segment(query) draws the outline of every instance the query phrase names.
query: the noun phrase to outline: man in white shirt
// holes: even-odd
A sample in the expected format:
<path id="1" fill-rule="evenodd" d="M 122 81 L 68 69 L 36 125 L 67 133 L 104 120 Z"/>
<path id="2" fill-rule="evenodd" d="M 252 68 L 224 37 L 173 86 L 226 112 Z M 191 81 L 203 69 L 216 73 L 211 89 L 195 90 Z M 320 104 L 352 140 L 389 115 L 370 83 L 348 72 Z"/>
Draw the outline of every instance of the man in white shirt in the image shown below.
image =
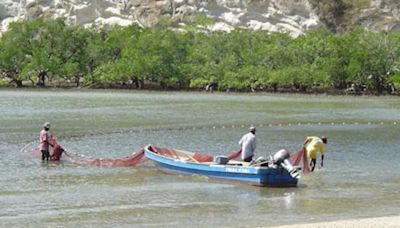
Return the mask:
<path id="1" fill-rule="evenodd" d="M 239 144 L 242 147 L 241 158 L 243 161 L 248 162 L 252 161 L 252 159 L 253 159 L 256 147 L 256 137 L 255 139 L 256 128 L 253 126 L 250 127 L 250 132 L 246 134 L 240 139 Z"/>
<path id="2" fill-rule="evenodd" d="M 46 158 L 46 161 L 48 161 L 50 156 L 49 149 L 49 145 L 51 145 L 49 142 L 49 137 L 48 132 L 50 128 L 50 124 L 51 123 L 47 122 L 43 125 L 43 130 L 41 130 L 39 138 L 40 144 L 40 149 L 42 153 L 42 160 L 43 162 Z"/>

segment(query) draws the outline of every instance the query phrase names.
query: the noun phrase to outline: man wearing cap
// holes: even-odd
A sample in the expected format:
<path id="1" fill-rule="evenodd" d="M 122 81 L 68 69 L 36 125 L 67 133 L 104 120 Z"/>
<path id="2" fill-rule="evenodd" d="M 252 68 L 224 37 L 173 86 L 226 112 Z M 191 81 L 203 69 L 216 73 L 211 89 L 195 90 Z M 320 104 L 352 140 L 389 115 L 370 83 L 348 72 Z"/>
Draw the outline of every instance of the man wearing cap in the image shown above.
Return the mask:
<path id="1" fill-rule="evenodd" d="M 323 167 L 324 156 L 325 150 L 325 146 L 327 143 L 327 137 L 323 136 L 321 137 L 313 136 L 309 136 L 305 141 L 303 145 L 308 157 L 311 159 L 310 165 L 311 167 L 311 172 L 314 171 L 316 164 L 317 154 L 320 153 L 321 155 L 321 167 Z"/>
<path id="2" fill-rule="evenodd" d="M 49 145 L 50 145 L 49 141 L 49 137 L 48 132 L 50 128 L 50 124 L 51 123 L 47 122 L 43 125 L 43 128 L 40 133 L 40 148 L 42 155 L 42 161 L 44 161 L 46 159 L 48 161 L 50 156 L 49 149 Z"/>
<path id="3" fill-rule="evenodd" d="M 242 136 L 242 137 L 239 142 L 240 147 L 241 145 L 242 150 L 241 155 L 241 159 L 246 162 L 248 162 L 252 161 L 256 147 L 256 136 L 255 138 L 256 128 L 253 126 L 250 127 L 250 132 Z"/>

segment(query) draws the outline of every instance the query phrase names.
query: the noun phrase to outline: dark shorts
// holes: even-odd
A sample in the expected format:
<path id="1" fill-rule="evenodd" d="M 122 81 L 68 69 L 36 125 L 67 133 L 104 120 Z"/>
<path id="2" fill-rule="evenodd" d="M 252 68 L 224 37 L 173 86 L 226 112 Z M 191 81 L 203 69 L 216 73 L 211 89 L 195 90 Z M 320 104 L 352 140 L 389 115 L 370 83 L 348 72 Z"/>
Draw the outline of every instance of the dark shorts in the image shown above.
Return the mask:
<path id="1" fill-rule="evenodd" d="M 42 160 L 46 160 L 44 159 L 48 160 L 50 156 L 50 154 L 48 150 L 41 150 L 42 154 Z"/>
<path id="2" fill-rule="evenodd" d="M 247 162 L 251 162 L 253 157 L 254 156 L 250 156 L 250 157 L 245 158 L 243 161 Z"/>

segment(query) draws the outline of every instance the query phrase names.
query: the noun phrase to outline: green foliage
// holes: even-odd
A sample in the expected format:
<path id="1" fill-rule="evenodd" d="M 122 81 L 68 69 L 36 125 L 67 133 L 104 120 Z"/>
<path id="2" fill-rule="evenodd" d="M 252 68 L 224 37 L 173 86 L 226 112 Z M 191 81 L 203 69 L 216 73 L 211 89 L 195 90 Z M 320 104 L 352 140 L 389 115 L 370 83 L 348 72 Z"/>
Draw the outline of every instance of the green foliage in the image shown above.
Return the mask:
<path id="1" fill-rule="evenodd" d="M 26 65 L 28 64 L 32 56 L 32 45 L 33 39 L 35 35 L 35 31 L 40 27 L 40 21 L 33 21 L 35 22 L 15 23 L 10 24 L 9 30 L 2 35 L 0 42 L 0 71 L 2 76 L 11 80 L 17 83 L 17 85 L 22 86 L 22 80 L 24 79 L 21 73 Z"/>
<path id="2" fill-rule="evenodd" d="M 0 87 L 5 87 L 9 86 L 10 82 L 9 80 L 5 79 L 0 79 Z"/>
<path id="3" fill-rule="evenodd" d="M 293 39 L 285 33 L 271 33 L 264 31 L 253 31 L 237 29 L 229 33 L 223 32 L 214 32 L 204 33 L 190 29 L 185 32 L 176 32 L 167 28 L 170 21 L 162 21 L 154 28 L 142 28 L 137 25 L 125 27 L 116 26 L 84 28 L 80 26 L 67 26 L 62 19 L 48 21 L 39 19 L 38 20 L 12 23 L 9 30 L 0 38 L 0 80 L 21 87 L 24 81 L 51 86 L 60 84 L 80 86 L 80 84 L 109 86 L 114 85 L 126 85 L 135 88 L 142 88 L 146 85 L 157 86 L 161 88 L 202 88 L 211 84 L 221 90 L 253 91 L 274 89 L 272 91 L 287 90 L 307 92 L 309 91 L 333 89 L 343 90 L 353 85 L 365 88 L 371 92 L 384 93 L 394 86 L 398 87 L 400 83 L 400 32 L 377 33 L 358 28 L 344 34 L 334 34 L 325 29 L 318 29 Z M 210 23 L 207 18 L 195 17 L 197 25 Z"/>

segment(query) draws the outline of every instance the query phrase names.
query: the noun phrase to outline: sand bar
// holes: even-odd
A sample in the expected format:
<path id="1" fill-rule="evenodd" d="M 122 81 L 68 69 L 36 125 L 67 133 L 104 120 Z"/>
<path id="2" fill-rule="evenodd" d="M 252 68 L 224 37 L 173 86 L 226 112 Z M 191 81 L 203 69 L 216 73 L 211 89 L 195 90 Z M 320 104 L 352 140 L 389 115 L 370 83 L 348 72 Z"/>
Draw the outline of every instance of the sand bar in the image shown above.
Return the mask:
<path id="1" fill-rule="evenodd" d="M 298 224 L 279 226 L 275 226 L 275 228 L 354 228 L 392 228 L 400 228 L 400 215 L 398 216 L 385 217 L 369 218 L 355 219 L 349 220 L 345 220 L 325 222 L 312 223 L 302 224 Z"/>

